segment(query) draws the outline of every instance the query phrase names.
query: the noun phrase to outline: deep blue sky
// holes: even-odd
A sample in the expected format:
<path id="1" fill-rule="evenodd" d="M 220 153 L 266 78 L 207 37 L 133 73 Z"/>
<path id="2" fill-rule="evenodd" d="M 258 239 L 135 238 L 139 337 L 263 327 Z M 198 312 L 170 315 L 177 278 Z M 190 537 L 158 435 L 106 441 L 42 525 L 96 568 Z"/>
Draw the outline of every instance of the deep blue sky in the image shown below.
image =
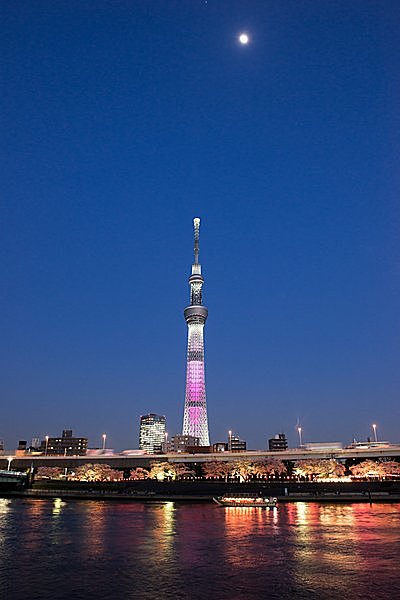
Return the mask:
<path id="1" fill-rule="evenodd" d="M 167 415 L 169 434 L 180 431 L 184 400 L 186 333 L 183 310 L 189 299 L 187 280 L 192 259 L 192 217 L 202 217 L 200 258 L 205 276 L 204 298 L 209 310 L 205 341 L 209 416 L 212 441 L 226 438 L 228 428 L 238 432 L 253 447 L 265 447 L 266 438 L 283 429 L 295 444 L 298 417 L 307 441 L 366 439 L 375 420 L 380 437 L 399 442 L 400 339 L 399 208 L 400 5 L 398 1 L 207 0 L 1 1 L 1 286 L 0 435 L 11 449 L 18 439 L 57 434 L 66 426 L 90 438 L 90 446 L 98 446 L 103 430 L 114 448 L 138 447 L 138 416 L 149 411 Z M 236 42 L 241 29 L 250 33 L 252 43 L 245 47 Z"/>

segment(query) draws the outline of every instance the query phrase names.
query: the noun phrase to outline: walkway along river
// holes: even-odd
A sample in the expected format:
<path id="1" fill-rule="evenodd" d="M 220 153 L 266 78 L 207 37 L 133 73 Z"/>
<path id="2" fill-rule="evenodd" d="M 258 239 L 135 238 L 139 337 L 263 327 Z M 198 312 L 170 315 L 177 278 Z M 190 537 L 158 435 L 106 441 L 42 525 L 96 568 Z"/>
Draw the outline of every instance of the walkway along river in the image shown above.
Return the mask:
<path id="1" fill-rule="evenodd" d="M 34 483 L 32 487 L 22 491 L 6 490 L 0 491 L 0 495 L 7 496 L 11 493 L 15 495 L 30 497 L 88 498 L 136 500 L 186 500 L 211 501 L 213 497 L 231 493 L 251 493 L 277 497 L 280 503 L 285 502 L 307 501 L 328 502 L 369 502 L 373 501 L 400 502 L 400 481 L 363 481 L 338 483 L 296 482 L 291 481 L 260 483 L 253 482 L 245 483 L 228 483 L 217 481 L 180 481 L 160 482 L 156 480 L 105 482 L 93 482 L 50 480 L 43 480 Z"/>

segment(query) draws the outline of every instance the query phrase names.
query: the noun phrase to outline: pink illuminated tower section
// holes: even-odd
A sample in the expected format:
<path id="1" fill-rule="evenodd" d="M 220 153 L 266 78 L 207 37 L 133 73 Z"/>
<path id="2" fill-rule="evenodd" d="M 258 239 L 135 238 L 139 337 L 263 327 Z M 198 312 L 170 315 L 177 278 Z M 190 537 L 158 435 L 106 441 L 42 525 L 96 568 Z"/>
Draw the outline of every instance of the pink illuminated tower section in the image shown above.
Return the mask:
<path id="1" fill-rule="evenodd" d="M 189 280 L 190 290 L 190 305 L 183 311 L 188 329 L 186 388 L 183 427 L 183 435 L 198 437 L 200 445 L 209 446 L 209 441 L 205 381 L 204 356 L 204 327 L 208 314 L 207 308 L 202 305 L 202 288 L 204 281 L 201 272 L 201 266 L 198 261 L 199 251 L 199 238 L 200 218 L 194 218 L 194 262 Z"/>

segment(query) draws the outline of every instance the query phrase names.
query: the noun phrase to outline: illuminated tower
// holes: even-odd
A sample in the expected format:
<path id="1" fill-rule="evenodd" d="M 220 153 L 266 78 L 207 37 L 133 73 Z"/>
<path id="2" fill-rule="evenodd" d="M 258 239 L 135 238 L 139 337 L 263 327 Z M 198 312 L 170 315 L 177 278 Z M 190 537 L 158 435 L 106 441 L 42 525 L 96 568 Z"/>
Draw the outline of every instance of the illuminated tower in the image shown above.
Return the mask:
<path id="1" fill-rule="evenodd" d="M 194 218 L 194 263 L 192 267 L 192 273 L 189 278 L 190 292 L 190 305 L 183 311 L 188 328 L 187 364 L 185 402 L 182 434 L 198 437 L 200 445 L 209 446 L 209 441 L 205 381 L 204 356 L 204 340 L 203 335 L 204 327 L 208 314 L 207 308 L 202 305 L 202 288 L 204 281 L 201 272 L 201 266 L 198 261 L 199 249 L 199 238 L 200 218 Z"/>

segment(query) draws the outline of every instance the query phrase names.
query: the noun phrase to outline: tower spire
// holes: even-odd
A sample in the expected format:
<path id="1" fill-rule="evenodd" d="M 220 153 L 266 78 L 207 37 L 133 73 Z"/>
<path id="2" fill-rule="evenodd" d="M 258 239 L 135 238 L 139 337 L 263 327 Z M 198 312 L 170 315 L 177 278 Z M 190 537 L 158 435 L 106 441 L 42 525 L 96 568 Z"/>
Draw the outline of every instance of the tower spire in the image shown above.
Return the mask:
<path id="1" fill-rule="evenodd" d="M 183 435 L 188 435 L 199 439 L 200 445 L 209 446 L 209 437 L 206 398 L 204 361 L 204 327 L 208 314 L 207 308 L 202 305 L 202 288 L 204 281 L 201 271 L 201 266 L 198 261 L 199 251 L 199 238 L 200 218 L 193 219 L 194 229 L 194 262 L 189 279 L 190 291 L 190 305 L 184 309 L 184 314 L 188 329 L 186 388 L 183 427 Z"/>
<path id="2" fill-rule="evenodd" d="M 199 219 L 198 217 L 193 219 L 194 227 L 194 263 L 198 265 L 199 245 L 199 237 L 200 221 L 200 217 Z"/>

